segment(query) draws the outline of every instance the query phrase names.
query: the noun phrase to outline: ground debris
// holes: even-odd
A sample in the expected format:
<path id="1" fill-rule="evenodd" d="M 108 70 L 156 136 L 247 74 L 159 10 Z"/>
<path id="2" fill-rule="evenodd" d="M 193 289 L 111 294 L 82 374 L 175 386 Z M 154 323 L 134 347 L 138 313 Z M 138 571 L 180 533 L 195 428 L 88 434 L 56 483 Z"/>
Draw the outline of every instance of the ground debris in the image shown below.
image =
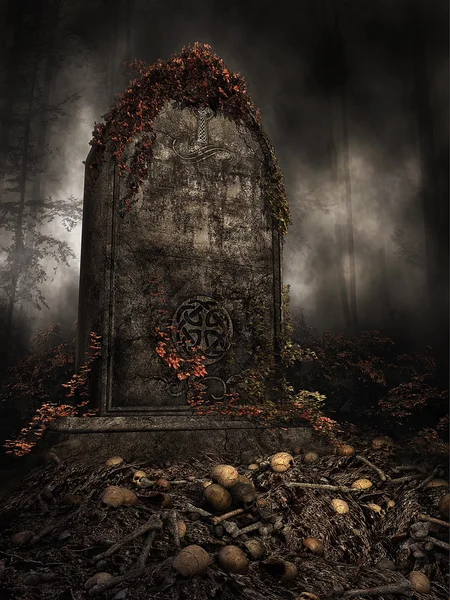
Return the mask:
<path id="1" fill-rule="evenodd" d="M 21 485 L 4 498 L 0 516 L 0 598 L 11 599 L 79 600 L 90 597 L 142 600 L 153 599 L 230 599 L 238 597 L 253 600 L 296 599 L 305 591 L 324 599 L 375 597 L 379 600 L 396 600 L 403 594 L 417 599 L 448 600 L 448 524 L 438 509 L 439 501 L 449 488 L 426 486 L 437 475 L 448 479 L 448 471 L 440 464 L 414 457 L 409 461 L 394 452 L 375 452 L 367 440 L 351 440 L 357 451 L 354 456 L 337 456 L 322 450 L 316 460 L 303 462 L 303 454 L 295 456 L 294 463 L 285 473 L 272 472 L 269 457 L 253 457 L 259 468 L 233 464 L 241 475 L 250 479 L 258 492 L 255 502 L 236 504 L 223 513 L 211 511 L 202 495 L 214 465 L 226 463 L 224 457 L 206 455 L 188 463 L 157 466 L 146 460 L 107 467 L 103 462 L 95 468 L 77 461 L 46 461 L 22 479 Z M 206 572 L 185 580 L 171 568 L 175 556 L 188 545 L 201 546 L 213 559 Z M 242 549 L 251 561 L 247 575 L 224 572 L 216 561 L 218 551 L 229 543 Z M 130 490 L 139 497 L 137 504 L 112 507 L 101 502 L 102 496 L 108 485 Z M 270 558 L 295 564 L 299 574 L 290 582 L 259 566 Z M 409 590 L 408 573 L 422 571 L 431 581 L 431 593 L 424 595 Z M 314 538 L 323 544 L 324 556 L 312 553 L 303 543 L 306 538 Z M 257 541 L 263 554 L 256 559 L 249 551 L 248 540 Z M 86 582 L 105 572 L 111 576 L 86 590 Z M 350 487 L 359 479 L 369 479 L 373 484 L 368 490 Z M 145 485 L 140 486 L 133 474 L 141 468 L 147 475 Z M 348 513 L 335 512 L 336 498 L 348 504 Z M 162 494 L 157 481 L 168 481 Z M 395 571 L 381 565 L 395 563 Z"/>

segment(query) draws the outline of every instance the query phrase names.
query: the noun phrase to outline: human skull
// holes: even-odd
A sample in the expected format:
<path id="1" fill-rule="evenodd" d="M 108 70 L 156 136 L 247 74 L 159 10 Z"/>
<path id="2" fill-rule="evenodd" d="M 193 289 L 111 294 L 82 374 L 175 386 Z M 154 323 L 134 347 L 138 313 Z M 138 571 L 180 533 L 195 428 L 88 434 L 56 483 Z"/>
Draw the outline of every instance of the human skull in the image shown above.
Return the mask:
<path id="1" fill-rule="evenodd" d="M 394 442 L 391 437 L 385 436 L 376 436 L 372 441 L 372 450 L 380 450 L 388 452 L 392 451 L 394 447 Z"/>
<path id="2" fill-rule="evenodd" d="M 142 482 L 142 478 L 143 479 L 147 477 L 147 473 L 141 470 L 138 470 L 134 472 L 133 479 L 133 483 L 139 486 L 141 486 Z"/>

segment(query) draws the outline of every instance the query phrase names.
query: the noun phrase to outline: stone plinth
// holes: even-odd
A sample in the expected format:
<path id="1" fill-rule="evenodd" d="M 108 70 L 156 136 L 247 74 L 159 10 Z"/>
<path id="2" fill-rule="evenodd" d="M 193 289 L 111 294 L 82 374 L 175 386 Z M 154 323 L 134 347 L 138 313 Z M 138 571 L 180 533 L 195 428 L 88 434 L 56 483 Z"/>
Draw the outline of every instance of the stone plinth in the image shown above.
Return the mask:
<path id="1" fill-rule="evenodd" d="M 160 417 L 117 417 L 61 418 L 51 424 L 46 434 L 46 444 L 51 445 L 62 459 L 72 458 L 91 463 L 96 463 L 113 455 L 123 456 L 127 461 L 148 459 L 157 462 L 168 460 L 183 460 L 200 456 L 205 452 L 240 463 L 250 461 L 261 455 L 268 455 L 277 451 L 292 451 L 294 447 L 308 448 L 317 447 L 312 428 L 308 425 L 284 429 L 278 428 L 273 429 L 257 426 L 247 420 L 222 420 L 209 417 L 179 416 L 166 416 Z"/>

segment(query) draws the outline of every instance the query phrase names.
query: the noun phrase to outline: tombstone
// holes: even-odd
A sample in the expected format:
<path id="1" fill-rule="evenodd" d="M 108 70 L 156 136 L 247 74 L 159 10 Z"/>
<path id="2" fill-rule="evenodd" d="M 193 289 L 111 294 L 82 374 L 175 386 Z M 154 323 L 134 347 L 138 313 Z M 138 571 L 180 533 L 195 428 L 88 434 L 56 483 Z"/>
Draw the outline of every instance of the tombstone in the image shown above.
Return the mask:
<path id="1" fill-rule="evenodd" d="M 229 113 L 201 103 L 184 104 L 169 97 L 160 108 L 152 126 L 152 153 L 141 182 L 117 164 L 107 129 L 103 132 L 104 145 L 91 150 L 87 160 L 82 240 L 77 355 L 78 367 L 82 364 L 88 350 L 90 331 L 102 335 L 102 354 L 92 372 L 91 403 L 115 430 L 120 417 L 145 417 L 173 429 L 184 415 L 194 418 L 189 400 L 193 394 L 190 377 L 180 380 L 156 351 L 158 338 L 155 332 L 162 321 L 168 325 L 170 343 L 181 359 L 190 359 L 193 345 L 203 352 L 206 375 L 202 379 L 208 400 L 225 403 L 249 368 L 258 369 L 258 352 L 262 352 L 276 366 L 281 322 L 281 234 L 267 197 L 267 174 L 272 165 L 273 151 L 260 126 L 250 127 Z M 141 139 L 138 134 L 126 145 L 125 156 L 130 164 Z M 271 398 L 272 382 L 267 380 L 266 395 Z M 164 302 L 158 304 L 158 292 L 163 294 Z"/>

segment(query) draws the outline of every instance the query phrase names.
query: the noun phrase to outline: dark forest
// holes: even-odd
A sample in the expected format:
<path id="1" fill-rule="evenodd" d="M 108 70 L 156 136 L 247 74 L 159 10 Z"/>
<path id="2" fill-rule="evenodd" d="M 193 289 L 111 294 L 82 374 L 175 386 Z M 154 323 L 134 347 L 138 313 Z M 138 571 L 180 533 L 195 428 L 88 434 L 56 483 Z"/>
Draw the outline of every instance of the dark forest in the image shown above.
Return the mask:
<path id="1" fill-rule="evenodd" d="M 358 0 L 301 0 L 294 2 L 139 0 L 0 0 L 0 484 L 8 494 L 8 477 L 17 479 L 38 465 L 42 472 L 28 482 L 30 496 L 41 475 L 62 462 L 43 443 L 48 425 L 58 417 L 97 414 L 89 404 L 89 373 L 101 351 L 101 339 L 92 331 L 90 355 L 81 373 L 75 363 L 85 165 L 94 131 L 113 105 L 120 109 L 121 95 L 156 60 L 166 61 L 196 43 L 208 45 L 232 73 L 242 74 L 249 96 L 260 111 L 264 130 L 274 147 L 284 179 L 291 219 L 284 239 L 282 268 L 285 333 L 289 338 L 282 350 L 284 391 L 291 401 L 289 410 L 256 402 L 238 410 L 233 403 L 220 414 L 255 418 L 257 423 L 294 426 L 306 420 L 334 450 L 334 460 L 360 470 L 369 465 L 385 481 L 419 472 L 425 479 L 398 499 L 404 512 L 393 515 L 382 531 L 364 533 L 362 556 L 382 538 L 391 540 L 377 560 L 393 559 L 403 573 L 423 572 L 434 582 L 431 595 L 413 587 L 415 597 L 446 598 L 446 570 L 442 557 L 448 550 L 448 538 L 438 528 L 448 520 L 448 494 L 449 234 L 449 5 L 443 0 Z M 298 594 L 315 586 L 278 593 L 253 580 L 255 596 L 247 596 L 235 580 L 226 583 L 232 591 L 208 595 L 205 581 L 192 588 L 187 597 L 318 598 Z M 259 454 L 246 461 L 259 465 L 249 483 L 271 493 L 280 508 L 280 471 Z M 345 596 L 357 587 L 400 585 L 400 590 L 381 590 L 375 597 L 387 600 L 402 592 L 401 584 L 368 573 L 364 585 L 334 586 L 330 596 L 319 586 L 320 598 Z M 398 537 L 415 519 L 433 539 L 433 552 L 411 546 L 393 550 Z M 19 598 L 20 584 L 1 584 L 2 571 L 13 566 L 12 553 L 0 552 L 0 597 Z M 83 599 L 71 582 L 31 598 Z M 356 567 L 355 582 L 367 557 L 359 565 L 357 548 L 351 540 L 342 555 L 328 555 Z M 293 485 L 286 494 L 286 505 L 318 501 L 312 490 L 300 491 Z M 262 567 L 266 577 L 287 583 L 286 565 L 268 560 Z M 377 434 L 385 440 L 370 446 L 369 462 L 342 448 L 360 447 Z M 294 470 L 313 448 L 296 446 L 289 449 Z M 158 498 L 144 505 L 163 512 L 164 483 L 151 487 Z M 155 599 L 167 589 L 178 599 L 175 582 L 163 574 Z M 163 460 L 146 481 L 171 479 Z M 0 512 L 0 530 L 11 536 L 19 528 Z M 204 465 L 189 475 L 202 485 L 210 470 Z M 13 513 L 22 501 L 33 507 L 24 491 L 9 503 Z M 180 538 L 172 512 L 167 525 L 180 549 Z M 55 498 L 38 497 L 43 512 L 52 511 Z M 185 479 L 182 468 L 173 462 L 172 480 Z M 329 470 L 321 451 L 310 462 Z M 118 570 L 114 577 L 129 571 L 110 564 L 96 571 Z M 327 479 L 343 490 L 350 478 Z M 430 488 L 435 496 L 406 498 Z M 32 548 L 42 540 L 29 537 L 23 546 Z M 198 361 L 185 369 L 200 373 Z M 101 580 L 90 587 L 103 593 Z M 85 545 L 101 546 L 104 542 L 88 541 Z M 336 526 L 335 535 L 349 533 Z M 121 485 L 116 475 L 108 483 Z M 446 496 L 438 497 L 446 482 Z M 308 549 L 309 560 L 317 551 Z"/>

